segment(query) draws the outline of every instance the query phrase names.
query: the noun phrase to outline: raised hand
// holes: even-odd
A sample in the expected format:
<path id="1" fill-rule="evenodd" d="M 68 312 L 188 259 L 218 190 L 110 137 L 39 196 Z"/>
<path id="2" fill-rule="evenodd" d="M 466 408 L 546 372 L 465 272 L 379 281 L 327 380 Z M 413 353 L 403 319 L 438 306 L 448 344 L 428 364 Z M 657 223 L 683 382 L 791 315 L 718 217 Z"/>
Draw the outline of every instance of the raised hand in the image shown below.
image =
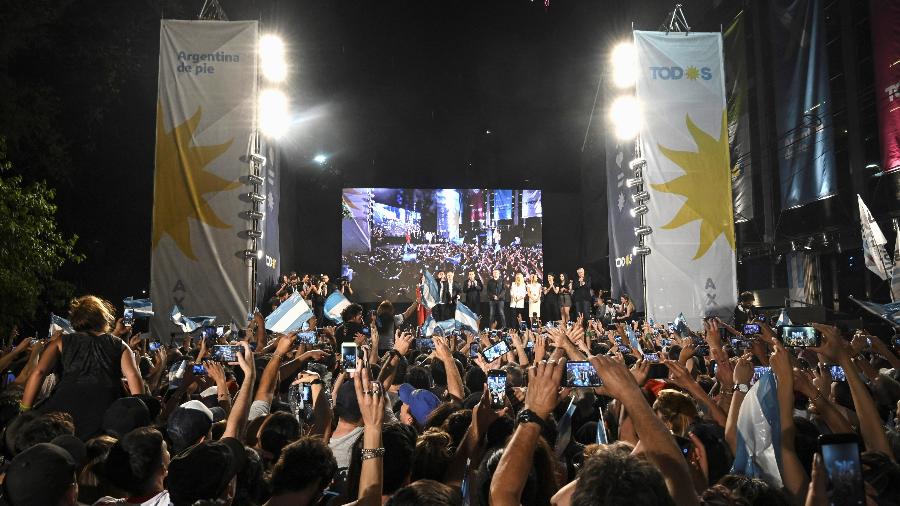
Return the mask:
<path id="1" fill-rule="evenodd" d="M 204 366 L 210 379 L 214 381 L 216 385 L 224 385 L 226 382 L 226 377 L 225 372 L 223 367 L 220 363 L 212 361 L 208 361 L 204 363 Z M 218 393 L 224 393 L 223 391 Z"/>
<path id="2" fill-rule="evenodd" d="M 812 326 L 822 334 L 822 345 L 819 347 L 808 348 L 827 358 L 832 363 L 838 363 L 843 358 L 848 357 L 848 353 L 845 344 L 846 344 L 838 329 L 835 327 L 823 324 L 813 323 Z"/>
<path id="3" fill-rule="evenodd" d="M 408 332 L 404 332 L 398 334 L 394 341 L 393 349 L 397 351 L 401 356 L 405 356 L 408 352 L 414 340 L 414 338 L 412 334 Z"/>
<path id="4" fill-rule="evenodd" d="M 380 427 L 383 422 L 385 401 L 384 396 L 379 387 L 374 385 L 370 380 L 368 369 L 364 364 L 362 360 L 357 359 L 357 368 L 358 374 L 354 375 L 354 384 L 357 400 L 365 427 Z"/>
<path id="5" fill-rule="evenodd" d="M 529 368 L 528 374 L 529 378 L 528 387 L 525 398 L 525 407 L 545 419 L 551 413 L 558 403 L 560 385 L 565 369 L 565 358 L 555 361 L 540 362 Z"/>
<path id="6" fill-rule="evenodd" d="M 538 362 L 544 359 L 546 353 L 547 345 L 547 337 L 540 335 L 535 336 L 534 357 L 534 362 Z"/>
<path id="7" fill-rule="evenodd" d="M 738 359 L 734 367 L 733 378 L 734 385 L 745 384 L 749 384 L 754 374 L 754 368 L 750 359 L 752 355 L 746 354 Z"/>
<path id="8" fill-rule="evenodd" d="M 237 354 L 238 364 L 244 373 L 244 384 L 249 380 L 255 379 L 256 371 L 252 350 L 250 348 L 248 343 L 244 341 L 239 344 L 243 347 L 243 352 Z"/>
<path id="9" fill-rule="evenodd" d="M 435 348 L 434 352 L 436 357 L 443 361 L 448 359 L 452 360 L 452 355 L 446 338 L 441 337 L 437 336 L 433 336 L 433 341 Z"/>
<path id="10" fill-rule="evenodd" d="M 493 422 L 506 414 L 509 408 L 503 408 L 499 410 L 495 410 L 491 408 L 489 391 L 485 387 L 480 402 L 473 408 L 472 419 L 472 425 L 475 429 L 478 436 L 485 434 Z"/>
<path id="11" fill-rule="evenodd" d="M 647 359 L 643 359 L 636 362 L 630 369 L 630 371 L 638 385 L 641 386 L 645 384 L 647 380 L 649 375 L 649 371 L 651 363 Z"/>
<path id="12" fill-rule="evenodd" d="M 627 396 L 636 394 L 641 395 L 637 382 L 631 372 L 626 368 L 624 364 L 610 357 L 602 355 L 591 356 L 590 360 L 603 382 L 606 392 L 615 398 L 621 400 Z"/>

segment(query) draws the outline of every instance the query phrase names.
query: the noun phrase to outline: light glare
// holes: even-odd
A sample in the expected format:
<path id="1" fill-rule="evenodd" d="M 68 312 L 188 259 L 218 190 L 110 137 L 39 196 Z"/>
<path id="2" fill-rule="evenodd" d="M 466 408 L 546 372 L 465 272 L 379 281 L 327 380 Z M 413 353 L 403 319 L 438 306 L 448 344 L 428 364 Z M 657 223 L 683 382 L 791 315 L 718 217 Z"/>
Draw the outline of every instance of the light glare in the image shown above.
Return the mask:
<path id="1" fill-rule="evenodd" d="M 639 102 L 631 95 L 618 97 L 613 103 L 610 109 L 610 118 L 615 128 L 616 137 L 620 140 L 627 140 L 634 139 L 638 134 L 642 126 L 641 111 Z"/>
<path id="2" fill-rule="evenodd" d="M 262 91 L 259 98 L 259 116 L 260 128 L 264 135 L 273 138 L 278 138 L 285 134 L 290 124 L 287 97 L 282 91 L 275 89 L 267 89 Z"/>
<path id="3" fill-rule="evenodd" d="M 314 157 L 314 161 L 319 164 L 324 164 L 327 160 L 327 156 L 323 154 L 319 154 Z"/>
<path id="4" fill-rule="evenodd" d="M 637 52 L 632 42 L 624 42 L 615 46 L 611 55 L 611 61 L 613 72 L 613 80 L 616 87 L 625 88 L 633 86 L 636 80 L 637 74 Z"/>
<path id="5" fill-rule="evenodd" d="M 281 38 L 276 35 L 269 34 L 261 37 L 259 41 L 259 46 L 260 66 L 263 76 L 268 80 L 274 82 L 281 82 L 287 77 L 287 68 L 284 44 Z"/>

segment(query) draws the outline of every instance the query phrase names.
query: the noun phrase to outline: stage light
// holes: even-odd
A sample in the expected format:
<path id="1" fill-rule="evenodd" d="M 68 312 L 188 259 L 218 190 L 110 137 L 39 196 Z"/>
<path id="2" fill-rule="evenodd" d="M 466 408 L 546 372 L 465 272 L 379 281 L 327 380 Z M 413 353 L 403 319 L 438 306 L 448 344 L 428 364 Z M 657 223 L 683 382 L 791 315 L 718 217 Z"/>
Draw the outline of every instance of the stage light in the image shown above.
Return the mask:
<path id="1" fill-rule="evenodd" d="M 252 153 L 250 156 L 251 163 L 264 167 L 267 161 L 266 157 L 258 153 Z"/>
<path id="2" fill-rule="evenodd" d="M 320 165 L 325 163 L 328 159 L 327 155 L 321 154 L 319 154 L 315 156 L 313 160 Z"/>
<path id="3" fill-rule="evenodd" d="M 263 258 L 264 254 L 263 250 L 248 250 L 243 251 L 244 258 L 248 260 L 253 259 L 261 260 Z"/>
<path id="4" fill-rule="evenodd" d="M 249 174 L 251 175 L 246 176 L 247 180 L 246 184 L 253 185 L 262 185 L 265 181 L 263 177 L 253 174 Z"/>
<path id="5" fill-rule="evenodd" d="M 256 230 L 245 230 L 245 233 L 248 238 L 254 239 L 258 239 L 262 238 L 262 231 Z"/>
<path id="6" fill-rule="evenodd" d="M 640 216 L 646 214 L 649 210 L 647 206 L 645 205 L 640 205 L 633 208 L 630 211 L 631 216 L 634 217 Z"/>
<path id="7" fill-rule="evenodd" d="M 637 175 L 642 172 L 643 169 L 646 168 L 647 164 L 646 160 L 643 158 L 637 158 L 629 162 L 629 168 Z"/>
<path id="8" fill-rule="evenodd" d="M 632 248 L 632 255 L 635 256 L 645 256 L 651 254 L 651 250 L 649 247 L 641 246 L 636 246 Z"/>
<path id="9" fill-rule="evenodd" d="M 253 201 L 260 202 L 265 202 L 266 200 L 266 196 L 252 192 L 246 194 L 247 198 Z"/>
<path id="10" fill-rule="evenodd" d="M 639 177 L 634 177 L 636 178 L 632 178 L 626 179 L 625 184 L 627 188 L 631 188 L 642 185 L 643 184 L 643 180 Z"/>
<path id="11" fill-rule="evenodd" d="M 642 125 L 641 116 L 641 110 L 639 102 L 632 95 L 625 95 L 617 98 L 612 104 L 610 110 L 610 118 L 615 128 L 615 135 L 620 140 L 627 140 L 634 139 L 639 133 Z"/>
<path id="12" fill-rule="evenodd" d="M 790 248 L 792 252 L 795 252 L 799 250 L 795 241 L 791 240 L 790 243 Z"/>
<path id="13" fill-rule="evenodd" d="M 281 82 L 287 77 L 287 67 L 285 57 L 284 43 L 281 38 L 275 35 L 269 34 L 261 37 L 259 41 L 259 46 L 260 68 L 265 79 L 274 82 Z"/>
<path id="14" fill-rule="evenodd" d="M 641 191 L 636 193 L 632 195 L 632 199 L 634 203 L 637 203 L 646 201 L 650 199 L 650 197 L 649 193 L 645 191 Z"/>
<path id="15" fill-rule="evenodd" d="M 256 211 L 251 211 L 247 210 L 249 211 L 244 211 L 238 214 L 243 218 L 249 220 L 262 220 L 264 217 L 264 213 Z"/>
<path id="16" fill-rule="evenodd" d="M 641 227 L 636 227 L 634 228 L 634 232 L 637 237 L 643 237 L 652 234 L 652 228 L 648 226 L 639 226 Z"/>
<path id="17" fill-rule="evenodd" d="M 613 81 L 615 85 L 620 88 L 625 88 L 633 86 L 636 80 L 638 67 L 637 62 L 637 52 L 632 42 L 623 42 L 615 46 L 612 51 L 611 58 Z"/>
<path id="18" fill-rule="evenodd" d="M 805 250 L 812 250 L 813 240 L 814 242 L 814 237 L 810 236 L 807 240 L 803 247 Z"/>
<path id="19" fill-rule="evenodd" d="M 288 101 L 286 96 L 282 91 L 275 89 L 266 89 L 261 92 L 259 98 L 259 120 L 260 128 L 266 136 L 274 138 L 279 138 L 288 130 L 290 123 L 288 111 Z"/>

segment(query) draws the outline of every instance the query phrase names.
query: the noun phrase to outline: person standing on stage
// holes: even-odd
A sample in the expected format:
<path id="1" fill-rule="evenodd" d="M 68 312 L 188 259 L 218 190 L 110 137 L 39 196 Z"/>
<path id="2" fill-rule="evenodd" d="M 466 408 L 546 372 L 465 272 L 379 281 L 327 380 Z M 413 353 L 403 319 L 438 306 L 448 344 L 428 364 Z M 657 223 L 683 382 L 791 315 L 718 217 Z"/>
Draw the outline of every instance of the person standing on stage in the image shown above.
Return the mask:
<path id="1" fill-rule="evenodd" d="M 561 319 L 564 323 L 568 323 L 571 320 L 570 315 L 570 309 L 572 305 L 572 283 L 564 272 L 559 272 L 559 296 L 560 314 Z"/>
<path id="2" fill-rule="evenodd" d="M 450 301 L 447 307 L 447 319 L 455 317 L 456 303 L 459 299 L 461 291 L 460 286 L 454 282 L 454 272 L 449 270 L 446 274 L 447 283 L 449 288 L 450 297 Z"/>
<path id="3" fill-rule="evenodd" d="M 545 303 L 546 314 L 545 317 L 546 321 L 556 321 L 560 319 L 559 287 L 555 284 L 555 275 L 549 272 L 546 276 L 546 283 L 543 288 L 543 295 Z"/>
<path id="4" fill-rule="evenodd" d="M 448 308 L 450 301 L 450 288 L 445 276 L 445 271 L 438 271 L 436 274 L 436 281 L 438 285 L 438 292 L 437 303 L 432 311 L 434 319 L 437 321 L 442 321 L 448 318 Z"/>
<path id="5" fill-rule="evenodd" d="M 530 319 L 534 320 L 535 318 L 539 319 L 541 316 L 541 300 L 542 288 L 539 280 L 536 274 L 532 273 L 529 277 L 529 281 L 526 285 L 526 289 L 528 302 L 527 314 Z"/>
<path id="6" fill-rule="evenodd" d="M 463 291 L 465 295 L 465 305 L 476 314 L 480 314 L 480 308 L 481 292 L 483 289 L 483 284 L 481 279 L 477 278 L 475 271 L 469 271 L 467 279 L 464 284 Z"/>
<path id="7" fill-rule="evenodd" d="M 511 285 L 509 290 L 510 294 L 510 308 L 512 308 L 516 320 L 527 321 L 525 317 L 525 301 L 527 297 L 527 287 L 522 273 L 517 271 L 514 282 Z"/>
<path id="8" fill-rule="evenodd" d="M 581 267 L 576 270 L 577 277 L 573 283 L 573 291 L 572 296 L 576 311 L 576 315 L 582 315 L 586 323 L 590 316 L 592 300 L 591 279 L 585 275 L 585 268 Z"/>
<path id="9" fill-rule="evenodd" d="M 492 278 L 488 280 L 487 287 L 487 291 L 489 307 L 489 316 L 487 324 L 489 328 L 494 323 L 495 318 L 499 320 L 500 328 L 507 328 L 507 326 L 504 303 L 507 293 L 506 287 L 503 281 L 500 277 L 500 271 L 495 268 L 492 272 Z"/>
<path id="10" fill-rule="evenodd" d="M 755 298 L 754 293 L 746 291 L 739 295 L 738 305 L 736 307 L 734 311 L 734 327 L 738 329 L 742 329 L 744 325 L 750 322 L 758 316 L 757 310 L 753 305 Z"/>

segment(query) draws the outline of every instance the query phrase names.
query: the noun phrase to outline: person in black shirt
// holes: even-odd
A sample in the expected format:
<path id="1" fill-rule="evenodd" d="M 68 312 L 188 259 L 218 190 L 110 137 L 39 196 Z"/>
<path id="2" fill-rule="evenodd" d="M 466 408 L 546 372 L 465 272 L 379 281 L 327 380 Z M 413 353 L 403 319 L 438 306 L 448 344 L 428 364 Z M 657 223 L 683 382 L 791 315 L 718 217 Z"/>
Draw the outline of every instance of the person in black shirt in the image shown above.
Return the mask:
<path id="1" fill-rule="evenodd" d="M 592 300 L 591 280 L 586 275 L 583 267 L 576 270 L 577 277 L 573 282 L 573 291 L 572 295 L 576 311 L 576 318 L 578 314 L 584 315 L 585 325 L 590 315 Z"/>
<path id="2" fill-rule="evenodd" d="M 489 307 L 489 316 L 487 324 L 489 328 L 495 319 L 499 319 L 500 328 L 507 328 L 504 303 L 506 296 L 506 287 L 503 280 L 500 277 L 500 271 L 495 269 L 492 273 L 492 278 L 487 281 L 487 292 Z"/>
<path id="3" fill-rule="evenodd" d="M 741 330 L 745 324 L 749 323 L 759 315 L 753 305 L 755 298 L 753 293 L 748 291 L 744 291 L 739 296 L 738 304 L 734 311 L 734 327 Z"/>
<path id="4" fill-rule="evenodd" d="M 483 285 L 482 280 L 476 277 L 475 271 L 469 271 L 466 281 L 464 282 L 462 290 L 465 294 L 465 305 L 476 314 L 480 314 L 480 308 L 481 292 L 483 289 Z"/>

